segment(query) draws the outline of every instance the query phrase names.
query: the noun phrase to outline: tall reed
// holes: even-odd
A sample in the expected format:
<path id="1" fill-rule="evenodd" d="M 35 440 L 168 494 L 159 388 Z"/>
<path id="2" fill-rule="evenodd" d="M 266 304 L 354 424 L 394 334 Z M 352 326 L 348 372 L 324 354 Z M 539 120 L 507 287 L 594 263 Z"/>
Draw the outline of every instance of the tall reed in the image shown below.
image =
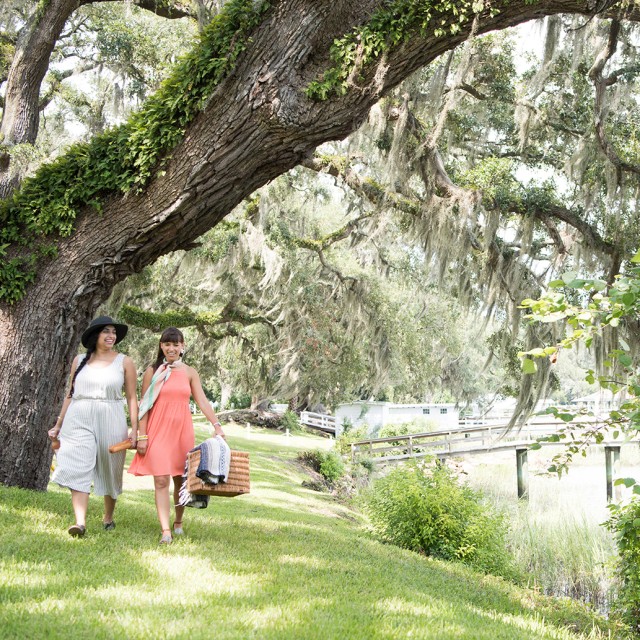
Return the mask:
<path id="1" fill-rule="evenodd" d="M 547 594 L 577 598 L 592 604 L 601 612 L 608 610 L 613 593 L 613 568 L 616 558 L 616 549 L 612 534 L 601 525 L 607 518 L 604 455 L 601 450 L 593 449 L 585 459 L 578 460 L 563 479 L 546 472 L 552 452 L 548 449 L 539 452 L 529 452 L 529 495 L 527 500 L 517 500 L 515 455 L 506 453 L 489 455 L 463 462 L 469 484 L 483 492 L 490 500 L 509 514 L 510 520 L 509 546 L 525 582 Z M 637 463 L 638 451 L 624 448 L 619 475 L 623 476 Z"/>

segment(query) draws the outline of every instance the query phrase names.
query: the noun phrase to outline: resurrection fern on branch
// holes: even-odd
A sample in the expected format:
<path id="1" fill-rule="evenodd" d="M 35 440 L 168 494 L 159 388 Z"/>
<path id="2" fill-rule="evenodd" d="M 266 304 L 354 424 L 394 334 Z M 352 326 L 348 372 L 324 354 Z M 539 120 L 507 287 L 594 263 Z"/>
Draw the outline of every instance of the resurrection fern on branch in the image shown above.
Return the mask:
<path id="1" fill-rule="evenodd" d="M 387 52 L 405 43 L 417 34 L 423 36 L 431 32 L 435 37 L 440 38 L 459 33 L 464 25 L 473 20 L 474 15 L 486 9 L 483 0 L 443 0 L 439 1 L 411 0 L 395 0 L 386 7 L 374 13 L 369 22 L 355 29 L 341 38 L 334 41 L 331 50 L 332 67 L 323 73 L 319 79 L 310 83 L 306 91 L 308 97 L 320 100 L 326 100 L 333 94 L 344 95 L 353 84 L 355 79 L 362 80 L 361 72 Z M 495 9 L 489 9 L 492 14 Z"/>

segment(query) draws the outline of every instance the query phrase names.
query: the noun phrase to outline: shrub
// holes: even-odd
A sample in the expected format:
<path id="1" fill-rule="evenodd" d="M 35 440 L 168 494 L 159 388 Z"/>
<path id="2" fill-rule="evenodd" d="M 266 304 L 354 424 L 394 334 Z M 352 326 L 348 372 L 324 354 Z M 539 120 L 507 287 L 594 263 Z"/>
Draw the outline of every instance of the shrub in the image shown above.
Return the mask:
<path id="1" fill-rule="evenodd" d="M 344 430 L 336 440 L 336 450 L 341 454 L 346 455 L 351 453 L 351 443 L 366 439 L 369 437 L 368 432 L 368 427 L 364 425 L 357 427 L 352 427 L 348 430 Z"/>
<path id="2" fill-rule="evenodd" d="M 344 463 L 340 455 L 334 451 L 326 452 L 320 450 L 300 451 L 297 456 L 299 460 L 308 465 L 317 472 L 320 473 L 329 485 L 333 485 L 336 481 L 344 475 L 345 471 Z"/>
<path id="3" fill-rule="evenodd" d="M 370 518 L 374 532 L 384 541 L 437 558 L 462 562 L 487 573 L 513 578 L 514 571 L 506 547 L 507 524 L 504 516 L 482 502 L 481 495 L 467 486 L 461 485 L 450 470 L 442 466 L 437 466 L 432 470 L 425 472 L 415 464 L 407 464 L 390 472 L 387 476 L 378 480 L 365 500 L 365 508 Z"/>
<path id="4" fill-rule="evenodd" d="M 617 571 L 619 580 L 618 597 L 613 606 L 614 610 L 629 627 L 636 636 L 640 634 L 640 500 L 636 500 L 622 507 L 615 505 L 609 507 L 612 514 L 610 518 L 606 523 L 607 528 L 614 533 L 618 550 L 618 556 Z"/>
<path id="5" fill-rule="evenodd" d="M 299 419 L 296 413 L 292 411 L 288 410 L 282 415 L 281 422 L 283 429 L 287 429 L 291 432 L 301 431 L 301 427 Z"/>
<path id="6" fill-rule="evenodd" d="M 338 479 L 344 475 L 345 470 L 344 463 L 340 455 L 332 451 L 324 454 L 324 459 L 320 465 L 320 473 L 330 485 L 334 484 Z"/>

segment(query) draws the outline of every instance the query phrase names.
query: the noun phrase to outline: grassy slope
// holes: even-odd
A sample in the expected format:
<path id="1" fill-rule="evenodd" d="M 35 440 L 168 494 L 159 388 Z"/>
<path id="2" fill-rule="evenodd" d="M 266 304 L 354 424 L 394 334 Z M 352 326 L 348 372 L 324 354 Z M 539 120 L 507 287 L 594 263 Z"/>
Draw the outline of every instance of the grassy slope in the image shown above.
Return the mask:
<path id="1" fill-rule="evenodd" d="M 326 495 L 302 488 L 303 473 L 294 461 L 297 450 L 328 446 L 325 439 L 256 432 L 248 440 L 243 429 L 228 427 L 231 448 L 251 451 L 252 494 L 231 499 L 214 498 L 207 510 L 188 510 L 185 522 L 186 537 L 169 547 L 159 547 L 151 478 L 126 478 L 127 489 L 119 501 L 114 532 L 101 531 L 101 499 L 91 497 L 87 539 L 70 539 L 65 530 L 71 522 L 69 493 L 54 486 L 45 494 L 0 486 L 0 638 L 124 638 L 307 639 L 455 638 L 488 639 L 576 638 L 566 628 L 576 623 L 586 630 L 591 625 L 586 614 L 497 580 L 376 542 L 367 534 L 355 514 Z"/>

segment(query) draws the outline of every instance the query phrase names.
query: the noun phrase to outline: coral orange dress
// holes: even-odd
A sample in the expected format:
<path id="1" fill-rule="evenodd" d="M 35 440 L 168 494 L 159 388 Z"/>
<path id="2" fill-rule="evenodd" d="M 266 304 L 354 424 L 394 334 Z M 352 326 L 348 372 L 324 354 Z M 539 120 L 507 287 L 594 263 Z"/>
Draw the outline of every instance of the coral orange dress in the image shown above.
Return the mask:
<path id="1" fill-rule="evenodd" d="M 190 383 L 184 366 L 174 369 L 168 379 L 163 385 L 157 398 L 148 415 L 147 427 L 148 443 L 147 450 L 144 456 L 135 454 L 128 470 L 131 474 L 139 476 L 151 475 L 156 476 L 167 475 L 178 476 L 183 474 L 188 451 L 194 447 L 195 441 L 193 424 L 189 404 L 191 393 Z"/>

